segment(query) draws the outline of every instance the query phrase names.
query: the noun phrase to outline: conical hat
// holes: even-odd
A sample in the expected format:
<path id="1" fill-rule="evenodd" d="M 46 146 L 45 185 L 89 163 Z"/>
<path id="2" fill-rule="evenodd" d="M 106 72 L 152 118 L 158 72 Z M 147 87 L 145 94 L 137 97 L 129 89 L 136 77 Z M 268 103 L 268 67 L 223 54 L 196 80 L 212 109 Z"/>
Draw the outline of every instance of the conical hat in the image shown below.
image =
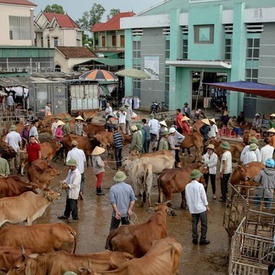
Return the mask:
<path id="1" fill-rule="evenodd" d="M 209 119 L 205 118 L 207 119 L 202 119 L 201 121 L 206 124 L 209 125 L 210 125 L 210 123 Z"/>
<path id="2" fill-rule="evenodd" d="M 56 125 L 59 126 L 61 126 L 65 124 L 63 121 L 59 120 Z"/>
<path id="3" fill-rule="evenodd" d="M 165 121 L 163 120 L 164 121 L 160 121 L 159 124 L 164 126 L 167 127 L 167 125 Z"/>
<path id="4" fill-rule="evenodd" d="M 190 119 L 186 116 L 185 116 L 180 120 L 183 121 L 189 121 Z"/>
<path id="5" fill-rule="evenodd" d="M 74 119 L 76 120 L 80 120 L 84 121 L 84 120 L 79 114 L 79 116 Z"/>
<path id="6" fill-rule="evenodd" d="M 270 114 L 270 117 L 275 117 L 275 113 L 271 113 L 273 114 Z"/>
<path id="7" fill-rule="evenodd" d="M 101 147 L 97 146 L 96 146 L 94 150 L 92 151 L 92 155 L 99 155 L 105 152 L 105 149 Z"/>
<path id="8" fill-rule="evenodd" d="M 271 128 L 266 132 L 275 133 L 275 128 Z"/>
<path id="9" fill-rule="evenodd" d="M 211 119 L 208 120 L 212 122 L 215 124 L 216 124 L 215 118 L 211 118 Z"/>

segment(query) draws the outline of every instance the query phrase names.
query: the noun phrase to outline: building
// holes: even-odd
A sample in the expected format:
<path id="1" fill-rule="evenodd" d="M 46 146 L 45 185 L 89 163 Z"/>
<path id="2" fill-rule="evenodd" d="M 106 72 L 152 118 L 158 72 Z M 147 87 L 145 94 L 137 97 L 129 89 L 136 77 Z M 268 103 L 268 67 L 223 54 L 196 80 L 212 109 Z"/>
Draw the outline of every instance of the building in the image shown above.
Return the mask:
<path id="1" fill-rule="evenodd" d="M 200 75 L 195 82 L 215 82 L 221 78 L 231 81 L 244 80 L 268 84 L 275 84 L 275 37 L 274 33 L 275 25 L 275 2 L 271 0 L 260 1 L 250 0 L 169 0 L 135 17 L 121 19 L 121 27 L 125 32 L 125 68 L 133 67 L 147 71 L 151 75 L 151 79 L 141 81 L 137 80 L 125 79 L 126 93 L 136 95 L 141 98 L 141 104 L 143 108 L 149 108 L 152 100 L 163 101 L 168 104 L 170 109 L 182 108 L 185 101 L 192 105 L 192 92 L 194 88 L 195 76 Z M 237 92 L 228 92 L 226 96 L 230 115 L 236 115 L 244 109 L 246 116 L 252 116 L 255 109 L 259 112 L 266 113 L 273 110 L 274 101 L 269 99 L 257 98 Z M 215 96 L 215 90 L 213 96 L 204 84 L 203 97 Z"/>

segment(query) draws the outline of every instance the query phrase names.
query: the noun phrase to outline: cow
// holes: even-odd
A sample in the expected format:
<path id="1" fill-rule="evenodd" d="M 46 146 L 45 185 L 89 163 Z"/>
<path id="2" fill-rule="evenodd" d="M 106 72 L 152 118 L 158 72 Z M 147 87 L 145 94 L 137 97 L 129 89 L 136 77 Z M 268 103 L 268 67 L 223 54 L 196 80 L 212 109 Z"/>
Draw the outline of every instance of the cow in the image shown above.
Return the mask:
<path id="1" fill-rule="evenodd" d="M 43 215 L 43 214 L 46 209 L 52 202 L 52 201 L 60 198 L 60 193 L 57 193 L 51 190 L 47 191 L 43 191 L 39 194 L 35 194 L 30 191 L 24 193 L 18 196 L 5 198 L 0 198 L 0 228 L 5 222 L 9 222 L 14 224 L 26 221 L 27 225 L 31 225 L 34 220 Z"/>
<path id="2" fill-rule="evenodd" d="M 157 204 L 155 208 L 155 214 L 146 222 L 141 224 L 131 225 L 123 225 L 111 231 L 107 238 L 106 242 L 105 249 L 109 249 L 113 251 L 122 251 L 127 252 L 136 257 L 141 257 L 151 248 L 153 240 L 158 240 L 167 237 L 166 222 L 167 213 L 169 209 L 166 203 Z"/>
<path id="3" fill-rule="evenodd" d="M 86 133 L 88 138 L 93 138 L 94 136 L 95 135 L 100 132 L 105 132 L 105 128 L 104 124 L 97 124 L 89 123 L 91 124 L 84 125 L 83 128 L 84 132 Z"/>
<path id="4" fill-rule="evenodd" d="M 76 234 L 75 230 L 70 227 L 69 225 L 61 223 L 53 223 L 49 224 L 38 224 L 29 226 L 15 225 L 6 225 L 0 232 L 0 246 L 7 246 L 18 247 L 22 246 L 25 248 L 31 249 L 33 253 L 40 253 L 38 254 L 53 252 L 58 250 L 62 250 L 71 253 L 75 253 L 77 243 Z"/>
<path id="5" fill-rule="evenodd" d="M 99 111 L 100 110 L 84 110 L 86 111 L 82 111 L 78 112 L 78 115 L 82 116 L 86 122 L 89 121 L 91 121 L 93 118 L 94 117 L 98 115 Z"/>
<path id="6" fill-rule="evenodd" d="M 145 255 L 141 258 L 130 260 L 132 261 L 124 262 L 118 269 L 111 271 L 99 271 L 91 272 L 91 274 L 98 275 L 135 275 L 166 275 L 170 274 L 173 275 L 177 275 L 181 256 L 182 252 L 182 247 L 180 243 L 175 240 L 171 238 L 165 238 L 153 242 L 152 246 Z"/>
<path id="7" fill-rule="evenodd" d="M 0 143 L 0 148 L 3 148 L 2 158 L 7 159 L 5 160 L 10 160 L 14 158 L 15 157 L 17 153 L 16 152 L 13 148 L 14 147 L 12 147 L 5 142 L 6 141 L 1 140 Z"/>
<path id="8" fill-rule="evenodd" d="M 50 185 L 51 181 L 54 177 L 60 173 L 59 170 L 48 164 L 47 163 L 47 162 L 41 159 L 36 159 L 38 160 L 33 161 L 30 166 L 27 173 L 28 178 L 30 182 L 38 183 L 45 187 Z"/>
<path id="9" fill-rule="evenodd" d="M 123 252 L 118 252 L 106 251 L 94 253 L 86 254 L 75 254 L 73 255 L 63 251 L 58 251 L 40 255 L 34 255 L 26 256 L 23 252 L 21 257 L 17 259 L 13 266 L 7 274 L 26 275 L 24 274 L 33 275 L 42 275 L 49 274 L 56 275 L 63 274 L 69 270 L 78 274 L 80 272 L 82 273 L 86 265 L 90 265 L 93 270 L 107 271 L 116 269 L 124 263 L 129 261 L 133 259 L 133 256 L 127 253 Z"/>
<path id="10" fill-rule="evenodd" d="M 185 209 L 186 207 L 185 188 L 187 184 L 191 181 L 190 176 L 191 172 L 195 169 L 199 169 L 202 173 L 206 173 L 207 171 L 202 163 L 195 163 L 193 164 L 187 165 L 182 168 L 170 169 L 164 169 L 158 178 L 159 201 L 160 203 L 163 202 L 163 196 L 165 196 L 166 200 L 171 201 L 172 199 L 172 194 L 175 193 L 181 193 L 182 200 L 181 203 L 181 208 Z M 200 182 L 204 184 L 205 182 L 203 175 L 200 179 Z"/>
<path id="11" fill-rule="evenodd" d="M 28 182 L 26 182 L 21 178 L 17 176 L 11 176 L 4 178 L 0 178 L 0 198 L 17 196 L 23 193 L 28 191 L 32 191 L 37 194 L 37 189 L 43 189 L 42 185 Z"/>
<path id="12" fill-rule="evenodd" d="M 243 142 L 246 146 L 247 145 L 249 144 L 249 140 L 253 137 L 257 137 L 257 132 L 255 130 L 251 129 L 249 130 L 245 130 L 243 136 Z"/>
<path id="13" fill-rule="evenodd" d="M 24 128 L 24 126 L 23 122 L 20 121 L 20 122 L 16 124 L 16 133 L 17 131 L 20 135 L 21 134 Z M 10 131 L 10 126 L 12 125 L 7 125 L 6 128 L 6 133 L 7 135 Z"/>
<path id="14" fill-rule="evenodd" d="M 39 124 L 39 128 L 43 129 L 44 128 L 45 128 L 50 125 L 50 127 L 55 120 L 56 115 L 57 116 L 61 119 L 59 120 L 64 120 L 66 116 L 67 117 L 72 117 L 67 113 L 62 113 L 60 114 L 56 114 L 48 116 L 47 116 L 42 120 L 40 120 Z"/>

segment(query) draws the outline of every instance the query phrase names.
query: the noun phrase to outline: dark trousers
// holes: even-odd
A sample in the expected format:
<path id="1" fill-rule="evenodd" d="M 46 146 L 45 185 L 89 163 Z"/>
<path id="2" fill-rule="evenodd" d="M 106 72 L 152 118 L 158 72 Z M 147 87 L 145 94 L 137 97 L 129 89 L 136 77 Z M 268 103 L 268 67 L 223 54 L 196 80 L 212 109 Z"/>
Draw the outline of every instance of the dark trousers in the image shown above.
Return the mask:
<path id="1" fill-rule="evenodd" d="M 122 148 L 118 149 L 119 148 L 115 148 L 115 153 L 116 167 L 118 168 L 122 166 Z"/>
<path id="2" fill-rule="evenodd" d="M 73 199 L 71 199 L 67 198 L 66 203 L 65 211 L 64 212 L 64 216 L 68 217 L 69 219 L 70 215 L 71 213 L 72 215 L 73 220 L 78 219 L 78 213 L 77 200 Z"/>
<path id="3" fill-rule="evenodd" d="M 144 151 L 145 153 L 149 153 L 150 141 L 151 140 L 145 140 L 144 143 L 144 147 L 143 145 Z"/>
<path id="4" fill-rule="evenodd" d="M 175 149 L 175 160 L 176 164 L 179 163 L 180 163 L 179 152 L 181 151 L 179 149 Z"/>
<path id="5" fill-rule="evenodd" d="M 221 180 L 221 189 L 222 199 L 225 200 L 226 200 L 226 193 L 228 193 L 228 182 L 231 174 L 223 174 L 223 178 Z"/>
<path id="6" fill-rule="evenodd" d="M 118 228 L 120 224 L 121 221 L 122 225 L 129 225 L 130 223 L 130 219 L 127 215 L 127 217 L 122 217 L 121 220 L 119 220 L 112 216 L 110 228 L 110 232 L 111 231 L 114 229 Z"/>
<path id="7" fill-rule="evenodd" d="M 216 192 L 216 183 L 215 185 L 216 174 L 212 174 L 206 173 L 208 174 L 204 174 L 205 184 L 206 185 L 205 188 L 206 194 L 207 192 L 207 190 L 209 178 L 210 175 L 210 178 L 212 190 L 213 196 Z"/>
<path id="8" fill-rule="evenodd" d="M 81 194 L 82 192 L 83 194 L 84 190 L 85 176 L 83 172 L 81 175 L 80 191 Z"/>
<path id="9" fill-rule="evenodd" d="M 201 220 L 201 234 L 200 241 L 202 241 L 206 240 L 207 228 L 207 211 L 204 211 L 204 212 L 196 214 L 192 214 L 192 239 L 194 240 L 198 240 L 198 231 L 197 229 L 199 220 Z"/>

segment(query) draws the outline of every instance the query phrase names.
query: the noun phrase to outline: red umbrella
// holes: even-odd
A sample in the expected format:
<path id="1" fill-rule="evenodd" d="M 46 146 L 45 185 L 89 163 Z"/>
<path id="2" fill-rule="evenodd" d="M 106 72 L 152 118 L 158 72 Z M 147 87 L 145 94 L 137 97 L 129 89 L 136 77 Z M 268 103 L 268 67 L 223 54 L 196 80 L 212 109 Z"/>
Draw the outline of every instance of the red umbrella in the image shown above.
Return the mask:
<path id="1" fill-rule="evenodd" d="M 82 74 L 79 78 L 82 79 L 90 80 L 105 81 L 116 81 L 118 80 L 117 76 L 116 76 L 111 72 L 104 70 L 96 69 L 94 70 L 88 71 Z"/>

